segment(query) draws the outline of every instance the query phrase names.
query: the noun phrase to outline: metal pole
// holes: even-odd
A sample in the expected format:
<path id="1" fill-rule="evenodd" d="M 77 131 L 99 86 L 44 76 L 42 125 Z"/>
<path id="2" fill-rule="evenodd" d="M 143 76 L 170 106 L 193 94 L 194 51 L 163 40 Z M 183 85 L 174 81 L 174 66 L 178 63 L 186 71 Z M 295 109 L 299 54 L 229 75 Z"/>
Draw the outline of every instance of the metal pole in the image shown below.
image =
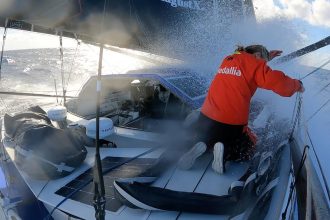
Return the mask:
<path id="1" fill-rule="evenodd" d="M 105 205 L 106 203 L 105 196 L 104 181 L 100 156 L 99 125 L 100 104 L 101 90 L 101 76 L 102 72 L 103 50 L 104 46 L 103 39 L 100 39 L 101 44 L 100 45 L 99 59 L 98 68 L 98 73 L 96 85 L 96 92 L 97 96 L 96 103 L 96 139 L 95 162 L 93 175 L 94 191 L 94 200 L 95 218 L 98 220 L 105 220 Z M 100 33 L 102 33 L 104 22 L 107 3 L 107 0 L 104 0 L 104 5 L 102 21 L 100 25 Z"/>
<path id="2" fill-rule="evenodd" d="M 103 42 L 100 46 L 99 59 L 98 73 L 96 85 L 96 92 L 97 96 L 96 103 L 96 150 L 95 155 L 94 176 L 93 180 L 94 184 L 94 200 L 95 218 L 98 220 L 104 220 L 105 216 L 105 202 L 106 204 L 105 196 L 104 181 L 103 179 L 102 168 L 99 149 L 100 148 L 99 137 L 99 120 L 100 108 L 101 84 L 102 61 L 103 57 Z"/>

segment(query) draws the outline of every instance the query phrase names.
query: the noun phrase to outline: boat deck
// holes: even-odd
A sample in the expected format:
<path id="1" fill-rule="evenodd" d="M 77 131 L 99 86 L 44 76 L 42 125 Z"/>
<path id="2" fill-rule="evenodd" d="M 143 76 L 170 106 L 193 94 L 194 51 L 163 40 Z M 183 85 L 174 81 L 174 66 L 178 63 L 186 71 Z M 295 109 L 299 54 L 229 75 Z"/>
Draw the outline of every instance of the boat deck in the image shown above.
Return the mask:
<path id="1" fill-rule="evenodd" d="M 243 163 L 227 163 L 227 172 L 223 175 L 219 175 L 214 172 L 211 167 L 213 156 L 211 153 L 207 153 L 197 160 L 192 169 L 186 171 L 177 169 L 175 165 L 166 170 L 152 185 L 178 191 L 206 193 L 216 195 L 226 195 L 228 188 L 232 182 L 240 178 L 247 168 L 247 164 Z M 83 164 L 70 175 L 56 180 L 40 180 L 32 179 L 23 172 L 19 171 L 31 190 L 40 201 L 44 202 L 50 211 L 65 198 L 55 193 L 94 165 L 95 148 L 88 148 L 88 154 Z M 134 209 L 125 206 L 121 206 L 116 212 L 106 211 L 106 219 L 197 219 L 227 219 L 229 216 L 207 215 L 175 212 L 161 211 L 150 211 Z M 94 207 L 72 199 L 69 199 L 61 205 L 59 209 L 84 219 L 94 219 Z M 133 147 L 121 148 L 101 148 L 101 159 L 108 157 L 134 157 L 147 151 L 151 148 Z M 145 155 L 140 158 L 158 158 L 161 154 L 163 150 L 159 149 Z M 8 141 L 6 144 L 6 150 L 13 162 L 15 158 L 15 152 Z"/>

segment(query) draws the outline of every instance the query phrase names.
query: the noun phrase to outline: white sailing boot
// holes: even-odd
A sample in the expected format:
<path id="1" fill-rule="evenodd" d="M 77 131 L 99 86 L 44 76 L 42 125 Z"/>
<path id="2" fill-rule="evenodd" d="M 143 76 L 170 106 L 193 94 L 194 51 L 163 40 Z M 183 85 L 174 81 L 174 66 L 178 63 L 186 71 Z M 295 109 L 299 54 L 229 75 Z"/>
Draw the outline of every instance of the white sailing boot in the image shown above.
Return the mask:
<path id="1" fill-rule="evenodd" d="M 194 164 L 196 159 L 199 157 L 206 151 L 207 147 L 205 143 L 203 142 L 198 142 L 186 153 L 181 157 L 178 163 L 178 165 L 179 169 L 186 170 L 190 169 Z"/>
<path id="2" fill-rule="evenodd" d="M 212 163 L 212 167 L 215 172 L 219 174 L 223 174 L 224 172 L 224 163 L 223 159 L 224 153 L 224 146 L 221 142 L 217 142 L 214 146 L 213 155 L 214 153 L 214 159 Z"/>

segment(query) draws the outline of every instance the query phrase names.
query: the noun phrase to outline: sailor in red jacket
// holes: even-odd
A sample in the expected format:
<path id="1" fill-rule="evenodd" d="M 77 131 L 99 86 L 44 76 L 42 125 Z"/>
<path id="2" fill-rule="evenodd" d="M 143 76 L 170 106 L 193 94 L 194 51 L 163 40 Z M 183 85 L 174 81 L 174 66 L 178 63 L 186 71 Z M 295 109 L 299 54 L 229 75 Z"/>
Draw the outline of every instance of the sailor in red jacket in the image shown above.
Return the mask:
<path id="1" fill-rule="evenodd" d="M 263 45 L 252 45 L 247 47 L 238 47 L 234 54 L 226 57 L 219 68 L 216 75 L 211 84 L 206 98 L 202 107 L 198 122 L 196 123 L 197 139 L 198 143 L 179 160 L 179 167 L 183 169 L 187 169 L 191 168 L 195 160 L 206 151 L 207 147 L 214 147 L 214 160 L 211 167 L 219 174 L 224 173 L 224 162 L 230 160 L 246 160 L 251 158 L 254 152 L 254 147 L 256 143 L 256 137 L 247 126 L 251 99 L 257 88 L 261 88 L 270 90 L 284 97 L 290 97 L 296 92 L 304 92 L 304 88 L 300 80 L 290 78 L 280 71 L 271 69 L 266 62 L 280 55 L 282 51 L 268 51 Z"/>

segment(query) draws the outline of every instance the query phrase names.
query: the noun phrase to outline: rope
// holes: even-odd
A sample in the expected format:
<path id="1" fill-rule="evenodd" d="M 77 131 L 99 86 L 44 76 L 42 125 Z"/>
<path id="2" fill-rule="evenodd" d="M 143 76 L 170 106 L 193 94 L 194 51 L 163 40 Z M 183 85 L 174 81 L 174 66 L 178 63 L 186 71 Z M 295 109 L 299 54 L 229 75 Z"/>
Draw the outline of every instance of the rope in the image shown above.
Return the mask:
<path id="1" fill-rule="evenodd" d="M 309 121 L 317 114 L 330 102 L 330 99 L 328 99 L 322 106 L 311 115 L 307 121 Z"/>
<path id="2" fill-rule="evenodd" d="M 325 90 L 330 84 L 329 82 L 328 84 L 327 84 L 318 91 L 317 94 L 318 94 Z M 329 64 L 330 60 L 330 58 L 325 64 L 323 67 L 328 64 Z"/>
<path id="3" fill-rule="evenodd" d="M 321 88 L 317 93 L 318 94 L 325 90 L 330 84 L 329 82 L 328 84 Z"/>
<path id="4" fill-rule="evenodd" d="M 3 55 L 6 38 L 7 32 L 7 25 L 4 30 L 3 36 L 3 40 L 1 53 L 0 64 L 0 80 L 1 78 L 1 74 L 3 59 Z"/>
<path id="5" fill-rule="evenodd" d="M 77 42 L 77 46 L 76 47 L 75 52 L 71 65 L 67 81 L 65 87 L 68 88 L 68 86 L 72 72 L 73 68 L 74 65 L 76 60 L 78 48 L 80 44 L 80 40 L 79 42 L 78 38 L 76 34 L 74 35 Z"/>
<path id="6" fill-rule="evenodd" d="M 63 95 L 62 93 L 63 97 L 63 104 L 65 107 L 66 103 L 66 93 L 64 74 L 64 63 L 63 59 L 64 57 L 63 52 L 62 35 L 62 31 L 59 37 L 60 43 L 60 53 L 61 69 L 61 73 L 62 87 Z"/>

